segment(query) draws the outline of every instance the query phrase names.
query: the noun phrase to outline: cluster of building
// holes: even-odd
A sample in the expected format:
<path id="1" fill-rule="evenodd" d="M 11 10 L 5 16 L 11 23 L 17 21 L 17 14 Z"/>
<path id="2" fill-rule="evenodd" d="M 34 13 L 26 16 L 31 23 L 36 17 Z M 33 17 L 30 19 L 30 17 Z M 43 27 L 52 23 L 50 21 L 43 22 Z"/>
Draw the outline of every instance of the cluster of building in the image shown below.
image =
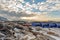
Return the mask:
<path id="1" fill-rule="evenodd" d="M 39 26 L 45 28 L 60 28 L 60 22 L 32 22 L 32 26 Z"/>
<path id="2" fill-rule="evenodd" d="M 0 25 L 0 31 L 2 27 L 3 29 L 7 27 L 5 26 L 16 27 L 27 27 L 31 26 L 35 27 L 39 26 L 43 28 L 60 28 L 60 22 L 31 22 L 19 21 L 6 21 L 2 22 L 1 20 Z"/>

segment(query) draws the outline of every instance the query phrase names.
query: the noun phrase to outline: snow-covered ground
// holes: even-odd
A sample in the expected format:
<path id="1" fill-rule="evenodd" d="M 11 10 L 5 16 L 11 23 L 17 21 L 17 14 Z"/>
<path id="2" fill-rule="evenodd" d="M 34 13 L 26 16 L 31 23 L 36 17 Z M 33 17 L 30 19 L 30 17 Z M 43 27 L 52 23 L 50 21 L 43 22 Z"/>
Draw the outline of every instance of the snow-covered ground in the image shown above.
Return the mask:
<path id="1" fill-rule="evenodd" d="M 42 30 L 38 32 L 45 34 L 43 35 L 46 35 L 56 40 L 60 40 L 60 28 L 42 28 Z M 48 32 L 52 32 L 56 34 L 58 35 L 56 36 L 53 35 L 55 34 L 50 35 L 46 33 Z M 35 31 L 36 31 L 36 30 L 35 29 Z"/>
<path id="2" fill-rule="evenodd" d="M 17 40 L 60 40 L 60 33 L 59 35 L 60 31 L 59 32 L 60 29 L 58 28 L 47 28 L 35 27 L 27 27 L 23 26 L 25 27 L 20 27 L 24 29 L 17 28 L 13 28 L 13 30 L 11 29 L 9 29 L 9 31 L 5 30 L 6 31 L 0 31 L 0 39 L 4 40 L 4 39 Z M 11 33 L 8 32 L 10 31 Z M 27 31 L 27 29 L 28 29 L 28 30 Z"/>

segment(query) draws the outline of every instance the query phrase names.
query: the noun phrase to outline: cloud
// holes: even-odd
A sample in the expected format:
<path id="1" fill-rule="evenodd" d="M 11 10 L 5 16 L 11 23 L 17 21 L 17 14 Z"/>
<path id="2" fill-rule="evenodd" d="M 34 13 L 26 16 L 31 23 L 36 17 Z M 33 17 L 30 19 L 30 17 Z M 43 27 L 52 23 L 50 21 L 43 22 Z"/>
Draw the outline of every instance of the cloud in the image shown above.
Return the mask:
<path id="1" fill-rule="evenodd" d="M 36 16 L 26 17 L 20 17 L 20 19 L 24 20 L 35 21 L 48 21 L 49 19 L 47 15 L 46 16 L 47 12 L 43 12 L 40 14 L 36 14 L 38 13 L 33 14 Z"/>
<path id="2" fill-rule="evenodd" d="M 48 0 L 45 2 L 52 3 L 60 3 L 60 0 Z"/>
<path id="3" fill-rule="evenodd" d="M 59 18 L 56 18 L 56 19 L 55 18 L 50 18 L 49 16 L 47 16 L 49 14 L 49 12 L 56 11 L 60 10 L 60 0 L 46 0 L 46 2 L 38 2 L 37 4 L 34 3 L 34 0 L 33 0 L 33 4 L 30 4 L 30 2 L 25 2 L 24 0 L 11 0 L 10 1 L 8 0 L 8 1 L 7 0 L 0 0 L 0 9 L 2 9 L 2 12 L 3 14 L 0 13 L 0 17 L 1 15 L 7 18 L 10 20 L 11 19 L 11 20 L 16 20 L 16 17 L 19 20 L 19 19 L 26 19 L 26 20 L 38 20 L 38 21 L 40 20 L 41 21 L 41 20 L 44 21 L 44 20 L 54 20 L 55 19 L 55 20 L 58 20 Z M 36 12 L 35 12 L 35 9 L 36 9 Z M 6 11 L 6 13 L 4 11 Z M 23 5 L 23 4 L 25 4 Z M 7 16 L 7 15 L 9 15 Z M 12 17 L 12 16 L 14 16 Z M 1 11 L 1 10 L 0 10 Z M 39 10 L 39 11 L 38 10 Z M 4 16 L 5 15 L 5 16 Z M 39 19 L 39 20 L 38 19 Z"/>
<path id="4" fill-rule="evenodd" d="M 18 12 L 17 13 L 13 11 L 12 12 L 6 11 L 6 10 L 2 10 L 0 9 L 0 16 L 7 18 L 8 20 L 21 20 L 19 19 L 20 17 L 31 17 L 32 16 L 32 17 L 36 15 L 33 13 L 30 14 L 30 13 L 27 14 L 27 13 L 24 12 Z M 30 11 L 29 12 L 30 12 Z"/>
<path id="5" fill-rule="evenodd" d="M 60 4 L 57 4 L 53 7 L 51 8 L 55 10 L 60 10 Z"/>
<path id="6" fill-rule="evenodd" d="M 60 2 L 59 0 L 48 0 L 45 2 L 37 2 L 39 3 L 35 4 L 36 3 L 30 4 L 30 2 L 24 2 L 24 0 L 17 1 L 17 0 L 14 1 L 12 0 L 10 2 L 5 0 L 6 1 L 2 1 L 1 3 L 1 7 L 2 5 L 3 9 L 11 11 L 19 12 L 20 10 L 24 11 L 31 10 L 29 11 L 33 10 L 33 7 L 35 9 L 39 9 L 41 11 L 52 11 L 59 10 L 60 8 L 60 6 L 57 5 L 60 5 L 60 4 L 56 2 Z M 22 5 L 22 2 L 26 4 L 24 5 Z M 3 3 L 4 3 L 4 4 L 3 5 Z M 58 7 L 58 8 L 57 9 L 57 7 Z M 13 9 L 13 10 L 12 11 L 12 9 Z"/>
<path id="7" fill-rule="evenodd" d="M 35 16 L 31 17 L 33 16 L 29 17 L 20 17 L 21 20 L 33 21 L 60 21 L 60 18 L 49 17 L 45 15 L 37 15 Z"/>

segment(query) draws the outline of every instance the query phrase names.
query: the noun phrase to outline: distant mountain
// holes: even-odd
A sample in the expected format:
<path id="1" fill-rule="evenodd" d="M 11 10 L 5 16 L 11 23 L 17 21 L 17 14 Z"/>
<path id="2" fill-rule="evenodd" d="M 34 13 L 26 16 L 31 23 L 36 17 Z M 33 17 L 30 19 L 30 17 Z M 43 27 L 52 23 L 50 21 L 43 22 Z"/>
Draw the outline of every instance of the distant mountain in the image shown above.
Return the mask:
<path id="1" fill-rule="evenodd" d="M 8 19 L 0 16 L 0 21 L 8 21 Z"/>

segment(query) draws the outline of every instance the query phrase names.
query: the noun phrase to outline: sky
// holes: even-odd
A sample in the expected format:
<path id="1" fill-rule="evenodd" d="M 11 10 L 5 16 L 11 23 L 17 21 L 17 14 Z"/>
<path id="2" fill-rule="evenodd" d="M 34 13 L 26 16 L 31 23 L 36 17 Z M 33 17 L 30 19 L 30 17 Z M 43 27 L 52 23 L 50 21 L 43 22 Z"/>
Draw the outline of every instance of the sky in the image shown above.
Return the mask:
<path id="1" fill-rule="evenodd" d="M 0 16 L 4 17 L 10 20 L 23 20 L 36 21 L 60 21 L 60 0 L 0 0 Z"/>

